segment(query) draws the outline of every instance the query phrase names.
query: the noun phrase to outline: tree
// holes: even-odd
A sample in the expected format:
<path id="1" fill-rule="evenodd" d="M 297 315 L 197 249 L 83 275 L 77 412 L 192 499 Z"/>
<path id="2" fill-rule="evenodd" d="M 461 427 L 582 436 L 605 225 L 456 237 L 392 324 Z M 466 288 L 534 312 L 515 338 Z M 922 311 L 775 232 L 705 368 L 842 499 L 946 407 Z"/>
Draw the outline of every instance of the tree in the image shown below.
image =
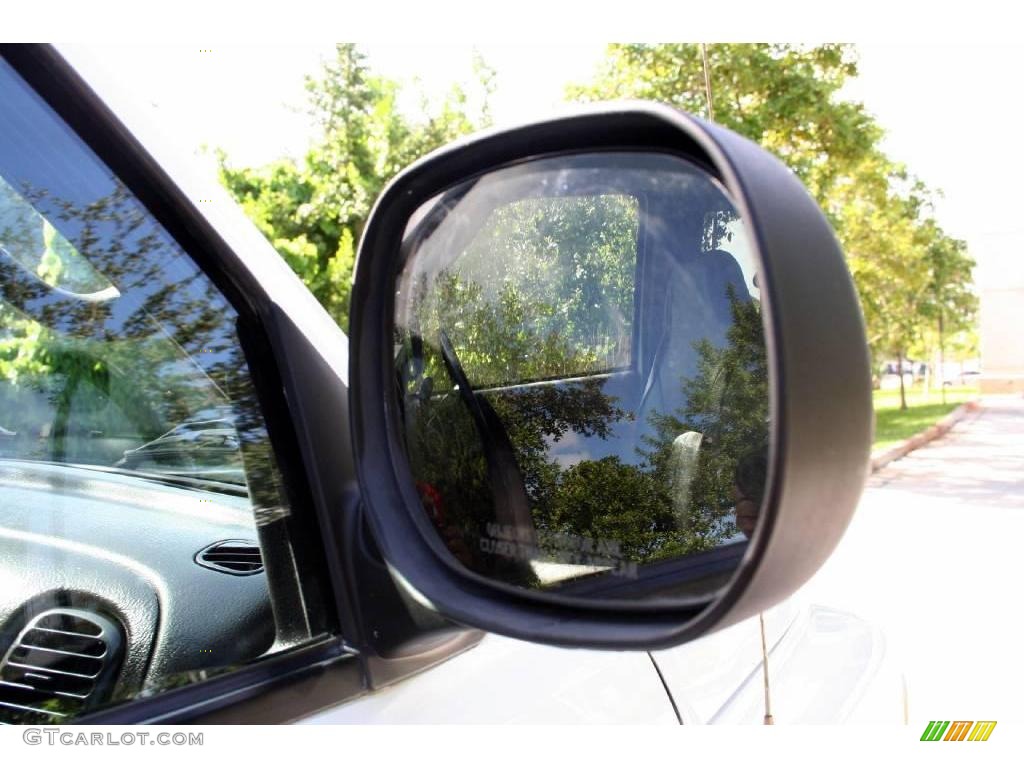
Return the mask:
<path id="1" fill-rule="evenodd" d="M 401 90 L 396 82 L 372 74 L 363 53 L 353 44 L 338 44 L 333 58 L 318 76 L 306 78 L 310 116 L 321 133 L 300 164 L 286 158 L 259 169 L 232 167 L 226 154 L 219 152 L 221 181 L 330 314 L 345 329 L 348 325 L 348 308 L 356 247 L 373 203 L 389 179 L 420 156 L 464 134 L 485 126 L 489 120 L 489 98 L 494 86 L 494 74 L 478 57 L 475 70 L 481 95 L 475 102 L 466 86 L 454 86 L 439 106 L 423 101 L 424 119 L 415 121 L 400 113 L 397 103 Z"/>
<path id="2" fill-rule="evenodd" d="M 638 449 L 658 487 L 672 488 L 672 474 L 677 471 L 672 461 L 672 449 L 677 436 L 695 432 L 703 436 L 697 469 L 690 484 L 684 520 L 677 522 L 675 546 L 683 552 L 700 551 L 711 548 L 736 531 L 733 526 L 724 524 L 724 519 L 733 506 L 733 492 L 741 462 L 753 459 L 767 460 L 768 442 L 768 366 L 760 307 L 757 302 L 739 298 L 730 285 L 728 291 L 732 320 L 723 346 L 717 347 L 705 339 L 694 342 L 700 358 L 696 375 L 681 382 L 683 405 L 669 413 L 655 413 L 649 418 L 654 432 L 642 439 L 645 447 Z M 760 503 L 763 486 L 759 490 L 743 489 Z"/>
<path id="3" fill-rule="evenodd" d="M 923 234 L 917 222 L 921 199 L 915 197 L 903 198 L 887 193 L 877 197 L 860 195 L 845 205 L 842 214 L 845 225 L 847 261 L 858 289 L 864 314 L 869 346 L 876 360 L 895 355 L 899 374 L 902 410 L 907 408 L 902 364 L 912 347 L 919 343 L 927 304 L 929 275 Z"/>
<path id="4" fill-rule="evenodd" d="M 971 274 L 972 260 L 961 242 L 952 241 L 922 215 L 933 193 L 878 148 L 884 132 L 862 104 L 840 99 L 840 88 L 857 73 L 855 49 L 847 45 L 715 44 L 707 47 L 715 120 L 772 151 L 798 175 L 829 218 L 846 253 L 862 303 L 871 351 L 876 358 L 895 354 L 902 360 L 911 348 L 919 347 L 940 318 L 955 315 L 958 330 L 973 324 Z M 569 87 L 568 97 L 582 101 L 630 97 L 658 100 L 696 114 L 707 114 L 703 63 L 699 44 L 614 44 L 592 82 Z"/>
<path id="5" fill-rule="evenodd" d="M 833 44 L 814 47 L 773 44 L 716 44 L 706 47 L 715 105 L 714 121 L 753 140 L 780 157 L 820 201 L 831 187 L 872 151 L 883 133 L 861 104 L 837 100 L 836 95 L 846 80 L 857 73 L 853 47 Z M 586 101 L 628 97 L 658 100 L 698 115 L 707 114 L 703 66 L 699 44 L 610 44 L 602 66 L 592 83 L 570 86 L 567 93 L 570 99 Z"/>
<path id="6" fill-rule="evenodd" d="M 977 354 L 977 334 L 975 328 L 979 302 L 973 287 L 973 274 L 974 260 L 968 255 L 965 242 L 948 236 L 933 218 L 929 217 L 922 224 L 922 234 L 927 240 L 925 259 L 929 269 L 928 300 L 925 307 L 925 315 L 931 322 L 924 335 L 929 349 L 937 350 L 939 383 L 945 400 L 945 353 L 951 338 L 962 352 Z"/>

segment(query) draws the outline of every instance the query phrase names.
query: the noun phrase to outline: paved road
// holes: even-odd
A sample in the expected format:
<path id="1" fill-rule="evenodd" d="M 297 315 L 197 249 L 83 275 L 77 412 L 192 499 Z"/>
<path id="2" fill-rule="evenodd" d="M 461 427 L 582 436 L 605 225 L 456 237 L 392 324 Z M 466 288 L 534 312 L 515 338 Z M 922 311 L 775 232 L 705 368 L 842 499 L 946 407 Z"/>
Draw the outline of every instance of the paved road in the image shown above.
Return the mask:
<path id="1" fill-rule="evenodd" d="M 888 636 L 889 651 L 901 657 L 909 682 L 910 724 L 938 718 L 1015 721 L 1018 734 L 1024 732 L 1024 397 L 986 399 L 982 409 L 959 423 L 945 436 L 880 470 L 869 480 L 859 510 L 834 555 L 803 591 L 806 600 L 846 608 L 878 624 Z"/>

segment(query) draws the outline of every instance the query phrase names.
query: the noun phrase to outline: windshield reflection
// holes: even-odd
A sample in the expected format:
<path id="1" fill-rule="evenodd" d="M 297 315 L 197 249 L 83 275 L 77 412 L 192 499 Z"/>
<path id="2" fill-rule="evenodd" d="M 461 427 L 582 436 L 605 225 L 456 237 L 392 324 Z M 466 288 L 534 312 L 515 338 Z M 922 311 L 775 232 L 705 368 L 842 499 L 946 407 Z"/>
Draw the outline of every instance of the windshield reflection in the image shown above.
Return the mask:
<path id="1" fill-rule="evenodd" d="M 160 475 L 245 487 L 247 472 L 271 474 L 266 436 L 236 332 L 235 314 L 214 286 L 145 213 L 123 186 L 111 178 L 105 192 L 60 184 L 47 190 L 17 179 L 17 161 L 4 152 L 0 196 L 0 457 L 93 466 L 145 476 Z"/>

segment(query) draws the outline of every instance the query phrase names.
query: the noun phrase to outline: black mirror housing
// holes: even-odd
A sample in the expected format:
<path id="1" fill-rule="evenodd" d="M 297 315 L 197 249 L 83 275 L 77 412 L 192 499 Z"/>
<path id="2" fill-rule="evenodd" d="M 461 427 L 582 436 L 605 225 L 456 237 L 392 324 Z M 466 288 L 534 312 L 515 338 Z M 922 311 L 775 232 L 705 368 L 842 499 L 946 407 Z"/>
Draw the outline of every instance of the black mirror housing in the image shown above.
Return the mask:
<path id="1" fill-rule="evenodd" d="M 824 215 L 792 172 L 769 153 L 731 131 L 658 104 L 627 102 L 589 106 L 559 118 L 470 137 L 429 155 L 396 178 L 378 200 L 360 243 L 350 315 L 350 410 L 354 451 L 365 512 L 388 569 L 423 603 L 459 623 L 527 640 L 573 647 L 651 649 L 679 644 L 749 617 L 785 598 L 810 578 L 834 549 L 852 517 L 867 473 L 872 424 L 869 359 L 858 299 L 840 247 Z M 444 208 L 447 193 L 489 173 L 540 159 L 623 152 L 674 157 L 698 168 L 724 190 L 744 224 L 756 266 L 769 375 L 768 404 L 770 430 L 759 522 L 721 587 L 708 594 L 674 602 L 596 601 L 567 590 L 551 593 L 515 587 L 473 572 L 454 558 L 423 513 L 423 501 L 413 481 L 402 433 L 403 407 L 395 391 L 395 295 L 403 260 L 408 257 L 410 221 L 428 200 Z M 503 489 L 516 484 L 516 473 L 504 473 Z"/>

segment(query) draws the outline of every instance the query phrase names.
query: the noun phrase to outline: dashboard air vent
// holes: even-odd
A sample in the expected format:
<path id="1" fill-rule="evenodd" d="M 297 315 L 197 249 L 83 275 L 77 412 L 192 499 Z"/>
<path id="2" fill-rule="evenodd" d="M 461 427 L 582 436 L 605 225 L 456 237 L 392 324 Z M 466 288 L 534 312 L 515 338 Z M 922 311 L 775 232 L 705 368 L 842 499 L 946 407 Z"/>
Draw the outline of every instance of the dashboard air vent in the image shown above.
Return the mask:
<path id="1" fill-rule="evenodd" d="M 255 542 L 244 540 L 225 540 L 210 545 L 199 552 L 195 559 L 198 564 L 213 570 L 238 575 L 250 575 L 259 573 L 263 571 L 263 566 L 261 554 L 259 547 Z"/>
<path id="2" fill-rule="evenodd" d="M 0 660 L 0 723 L 17 724 L 62 723 L 85 711 L 104 698 L 116 674 L 122 643 L 122 632 L 113 622 L 93 612 L 68 608 L 57 608 L 38 614 L 20 632 Z"/>

